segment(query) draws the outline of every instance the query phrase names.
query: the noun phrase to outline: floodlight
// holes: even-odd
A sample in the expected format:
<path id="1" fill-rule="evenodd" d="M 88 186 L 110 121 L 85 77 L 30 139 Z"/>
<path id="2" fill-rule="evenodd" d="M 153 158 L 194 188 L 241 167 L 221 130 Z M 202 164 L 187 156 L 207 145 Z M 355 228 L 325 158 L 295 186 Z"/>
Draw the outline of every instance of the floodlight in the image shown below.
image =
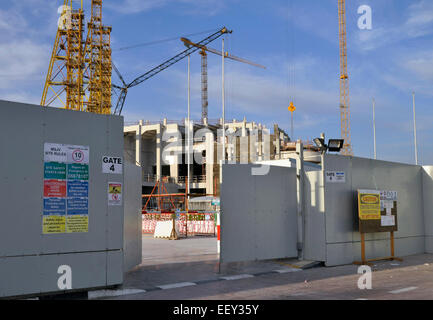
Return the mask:
<path id="1" fill-rule="evenodd" d="M 321 149 L 326 148 L 325 141 L 323 138 L 316 138 L 315 137 L 314 142 L 318 148 L 319 147 Z"/>
<path id="2" fill-rule="evenodd" d="M 333 152 L 340 152 L 344 145 L 344 140 L 342 139 L 330 139 L 328 143 L 328 151 Z"/>

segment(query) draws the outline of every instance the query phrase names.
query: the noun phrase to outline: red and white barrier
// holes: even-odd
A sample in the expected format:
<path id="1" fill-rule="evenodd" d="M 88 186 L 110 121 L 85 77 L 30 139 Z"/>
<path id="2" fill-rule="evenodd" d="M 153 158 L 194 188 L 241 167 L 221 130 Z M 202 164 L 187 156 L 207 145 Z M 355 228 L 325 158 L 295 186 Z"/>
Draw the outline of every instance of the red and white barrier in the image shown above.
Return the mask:
<path id="1" fill-rule="evenodd" d="M 176 221 L 176 229 L 179 230 L 179 235 L 216 235 L 216 226 L 213 213 L 200 213 L 188 214 L 190 218 L 198 217 L 206 220 L 191 220 L 186 222 L 186 213 L 181 213 L 178 217 Z M 158 221 L 163 221 L 171 219 L 172 215 L 170 214 L 156 214 L 144 214 L 142 218 L 142 234 L 154 234 L 156 226 Z"/>
<path id="2" fill-rule="evenodd" d="M 220 217 L 220 213 L 217 213 L 217 253 L 220 254 L 220 246 L 221 234 Z"/>

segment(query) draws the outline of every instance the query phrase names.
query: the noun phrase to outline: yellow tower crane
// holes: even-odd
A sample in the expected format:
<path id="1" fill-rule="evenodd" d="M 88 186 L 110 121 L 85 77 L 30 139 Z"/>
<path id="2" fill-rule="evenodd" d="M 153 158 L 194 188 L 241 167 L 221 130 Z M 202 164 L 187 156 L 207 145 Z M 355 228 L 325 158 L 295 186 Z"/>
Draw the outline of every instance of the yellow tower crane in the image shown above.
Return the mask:
<path id="1" fill-rule="evenodd" d="M 112 64 L 111 35 L 112 27 L 102 25 L 102 0 L 92 0 L 91 18 L 88 27 L 88 32 L 85 47 L 85 62 L 86 68 L 83 76 L 88 80 L 85 90 L 87 100 L 85 103 L 86 107 L 86 111 L 101 114 L 111 114 Z"/>
<path id="2" fill-rule="evenodd" d="M 83 8 L 77 10 L 73 10 L 72 5 L 72 0 L 64 0 L 64 4 L 59 11 L 61 15 L 55 40 L 54 47 L 52 52 L 48 71 L 41 101 L 41 106 L 48 106 L 53 105 L 56 101 L 60 103 L 56 106 L 61 106 L 67 109 L 83 111 L 83 71 L 82 67 L 83 63 L 83 45 L 84 15 Z"/>
<path id="3" fill-rule="evenodd" d="M 201 68 L 202 86 L 202 122 L 208 119 L 208 76 L 207 67 L 208 69 L 207 60 L 207 51 L 220 56 L 224 54 L 225 58 L 251 65 L 259 68 L 266 69 L 266 67 L 248 60 L 237 57 L 233 55 L 228 54 L 228 52 L 222 52 L 218 50 L 210 48 L 206 46 L 195 43 L 186 38 L 181 38 L 181 41 L 188 47 L 196 47 L 200 49 L 200 54 L 202 58 Z"/>
<path id="4" fill-rule="evenodd" d="M 41 100 L 41 106 L 57 106 L 72 110 L 106 114 L 111 114 L 111 77 L 112 73 L 111 64 L 111 27 L 102 26 L 102 0 L 91 0 L 91 18 L 88 25 L 87 38 L 84 37 L 84 21 L 83 0 L 79 10 L 73 10 L 73 0 L 64 0 L 61 11 L 61 15 Z"/>
<path id="5" fill-rule="evenodd" d="M 347 43 L 346 20 L 345 0 L 338 0 L 339 26 L 339 35 L 340 57 L 340 104 L 341 126 L 341 135 L 344 140 L 344 145 L 341 154 L 347 156 L 352 156 L 353 152 L 351 142 L 350 112 L 349 87 L 349 80 L 347 62 Z"/>

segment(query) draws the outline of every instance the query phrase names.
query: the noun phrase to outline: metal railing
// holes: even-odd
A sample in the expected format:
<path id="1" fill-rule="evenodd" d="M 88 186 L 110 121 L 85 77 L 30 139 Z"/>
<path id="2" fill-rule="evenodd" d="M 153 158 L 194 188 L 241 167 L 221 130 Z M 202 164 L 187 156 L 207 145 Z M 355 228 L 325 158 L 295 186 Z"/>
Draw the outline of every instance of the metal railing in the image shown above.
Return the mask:
<path id="1" fill-rule="evenodd" d="M 183 176 L 175 177 L 167 176 L 163 176 L 162 178 L 161 176 L 161 181 L 165 183 L 184 184 L 186 183 L 187 177 Z M 192 176 L 190 179 L 190 183 L 206 183 L 206 175 L 195 175 L 197 176 Z M 157 175 L 149 174 L 143 176 L 143 182 L 148 182 L 152 183 L 157 181 L 158 180 Z"/>

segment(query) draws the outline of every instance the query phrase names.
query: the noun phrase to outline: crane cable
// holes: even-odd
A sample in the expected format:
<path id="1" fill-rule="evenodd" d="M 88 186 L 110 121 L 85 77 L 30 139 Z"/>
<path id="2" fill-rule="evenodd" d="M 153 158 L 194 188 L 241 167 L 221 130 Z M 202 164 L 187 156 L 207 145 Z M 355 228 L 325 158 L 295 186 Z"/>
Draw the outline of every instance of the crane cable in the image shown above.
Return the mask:
<path id="1" fill-rule="evenodd" d="M 294 33 L 290 18 L 292 16 L 293 18 L 293 0 L 288 0 L 288 14 L 287 25 L 288 35 L 287 39 L 289 48 L 289 56 L 287 60 L 288 62 L 288 76 L 287 80 L 288 84 L 288 94 L 290 102 L 288 109 L 291 114 L 291 134 L 290 139 L 293 140 L 294 138 L 294 131 L 293 114 L 296 109 L 294 102 L 296 97 L 295 89 L 296 85 L 295 78 L 295 73 L 294 50 Z"/>
<path id="2" fill-rule="evenodd" d="M 112 50 L 115 51 L 123 51 L 131 49 L 158 44 L 167 42 L 176 41 L 180 39 L 178 38 L 184 37 L 184 38 L 203 34 L 212 33 L 220 29 L 213 29 L 211 30 L 203 31 L 201 32 L 184 35 L 175 37 L 158 40 L 153 41 L 149 42 L 141 43 L 129 46 L 123 47 L 116 49 Z"/>

